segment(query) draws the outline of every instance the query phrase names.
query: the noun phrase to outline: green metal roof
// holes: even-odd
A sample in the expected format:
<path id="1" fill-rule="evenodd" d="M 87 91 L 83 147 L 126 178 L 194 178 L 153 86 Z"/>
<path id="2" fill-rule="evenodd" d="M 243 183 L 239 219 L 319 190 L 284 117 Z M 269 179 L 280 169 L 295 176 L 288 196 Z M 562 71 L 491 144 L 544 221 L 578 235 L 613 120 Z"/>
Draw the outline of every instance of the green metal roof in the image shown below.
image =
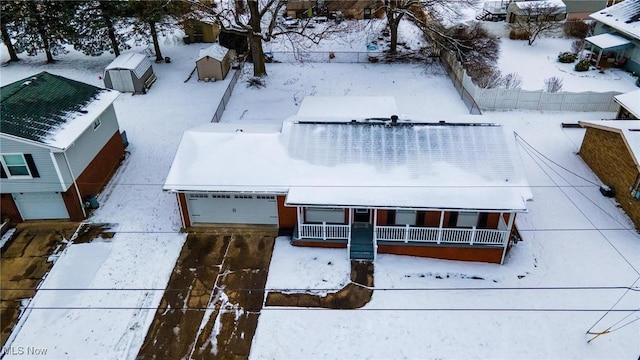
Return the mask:
<path id="1" fill-rule="evenodd" d="M 40 73 L 15 82 L 0 88 L 0 132 L 22 138 L 39 142 L 45 142 L 44 140 L 56 133 L 62 126 L 79 115 L 87 112 L 82 109 L 96 98 L 98 94 L 105 90 L 94 86 L 45 72 Z"/>

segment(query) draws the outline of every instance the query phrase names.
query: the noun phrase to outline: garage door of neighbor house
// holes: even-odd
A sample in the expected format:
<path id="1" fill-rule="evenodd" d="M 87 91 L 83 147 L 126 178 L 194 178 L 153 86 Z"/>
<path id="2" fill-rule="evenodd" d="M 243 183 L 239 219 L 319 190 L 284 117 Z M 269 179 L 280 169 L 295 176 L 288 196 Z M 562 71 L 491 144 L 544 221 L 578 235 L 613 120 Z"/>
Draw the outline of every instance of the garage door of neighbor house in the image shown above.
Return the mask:
<path id="1" fill-rule="evenodd" d="M 131 71 L 129 70 L 109 70 L 109 74 L 112 82 L 113 89 L 120 91 L 127 92 L 134 92 L 134 86 Z"/>
<path id="2" fill-rule="evenodd" d="M 60 193 L 50 192 L 39 192 L 35 193 L 16 193 L 12 195 L 16 205 L 23 219 L 23 220 L 56 219 L 68 219 L 69 215 L 64 202 Z"/>
<path id="3" fill-rule="evenodd" d="M 187 199 L 190 218 L 192 224 L 201 223 L 258 224 L 278 224 L 276 196 L 270 195 L 242 194 L 209 194 L 200 193 L 196 194 L 187 194 Z"/>

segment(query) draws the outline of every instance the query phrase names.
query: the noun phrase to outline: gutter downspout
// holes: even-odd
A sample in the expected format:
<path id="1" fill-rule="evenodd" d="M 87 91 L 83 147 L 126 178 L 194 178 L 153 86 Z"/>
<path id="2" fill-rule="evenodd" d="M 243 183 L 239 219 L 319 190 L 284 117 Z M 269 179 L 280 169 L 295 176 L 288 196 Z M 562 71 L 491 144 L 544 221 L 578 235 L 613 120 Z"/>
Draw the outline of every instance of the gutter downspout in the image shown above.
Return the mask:
<path id="1" fill-rule="evenodd" d="M 87 217 L 86 212 L 84 207 L 84 203 L 81 196 L 76 180 L 70 165 L 66 152 L 63 151 L 62 153 L 70 173 L 74 187 L 75 188 L 83 215 L 84 219 L 85 218 Z"/>

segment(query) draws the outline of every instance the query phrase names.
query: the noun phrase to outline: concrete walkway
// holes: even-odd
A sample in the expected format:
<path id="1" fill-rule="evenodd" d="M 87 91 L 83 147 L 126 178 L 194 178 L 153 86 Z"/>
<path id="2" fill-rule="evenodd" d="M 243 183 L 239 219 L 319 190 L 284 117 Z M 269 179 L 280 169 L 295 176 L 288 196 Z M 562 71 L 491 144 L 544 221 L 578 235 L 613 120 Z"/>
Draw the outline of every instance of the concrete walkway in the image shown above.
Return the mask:
<path id="1" fill-rule="evenodd" d="M 374 279 L 374 266 L 372 262 L 351 261 L 351 282 L 337 292 L 324 295 L 318 295 L 306 293 L 296 293 L 268 292 L 265 306 L 300 307 L 310 307 L 336 309 L 354 309 L 361 308 L 369 302 L 373 293 Z"/>

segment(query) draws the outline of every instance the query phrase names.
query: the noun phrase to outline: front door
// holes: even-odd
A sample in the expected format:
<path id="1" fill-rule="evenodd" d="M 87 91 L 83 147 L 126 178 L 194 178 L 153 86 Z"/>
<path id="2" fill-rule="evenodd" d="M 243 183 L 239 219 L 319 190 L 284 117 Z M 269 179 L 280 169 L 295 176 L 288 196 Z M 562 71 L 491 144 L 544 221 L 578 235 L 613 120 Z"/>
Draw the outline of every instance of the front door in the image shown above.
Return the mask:
<path id="1" fill-rule="evenodd" d="M 356 208 L 354 211 L 354 222 L 361 222 L 370 223 L 370 209 Z"/>

